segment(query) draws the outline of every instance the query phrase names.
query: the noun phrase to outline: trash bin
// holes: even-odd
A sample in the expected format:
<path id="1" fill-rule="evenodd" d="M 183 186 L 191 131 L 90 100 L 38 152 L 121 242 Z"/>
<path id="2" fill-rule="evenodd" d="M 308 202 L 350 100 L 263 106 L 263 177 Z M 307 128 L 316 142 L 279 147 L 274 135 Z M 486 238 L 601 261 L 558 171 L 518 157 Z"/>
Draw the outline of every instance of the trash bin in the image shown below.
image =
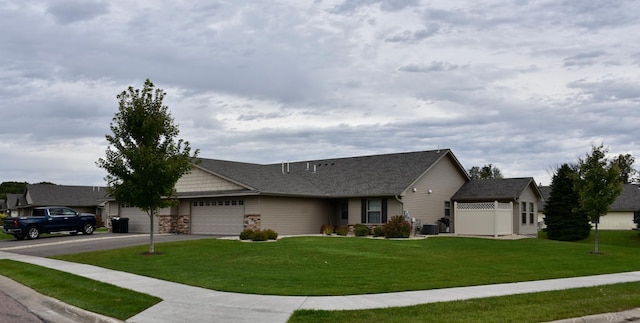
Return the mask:
<path id="1" fill-rule="evenodd" d="M 119 224 L 120 224 L 119 232 L 122 233 L 128 233 L 128 224 L 129 218 L 120 218 Z"/>
<path id="2" fill-rule="evenodd" d="M 120 218 L 115 218 L 115 217 L 111 219 L 111 225 L 112 233 L 120 233 Z"/>
<path id="3" fill-rule="evenodd" d="M 439 231 L 439 225 L 423 225 L 422 228 L 422 234 L 427 235 L 438 235 Z"/>

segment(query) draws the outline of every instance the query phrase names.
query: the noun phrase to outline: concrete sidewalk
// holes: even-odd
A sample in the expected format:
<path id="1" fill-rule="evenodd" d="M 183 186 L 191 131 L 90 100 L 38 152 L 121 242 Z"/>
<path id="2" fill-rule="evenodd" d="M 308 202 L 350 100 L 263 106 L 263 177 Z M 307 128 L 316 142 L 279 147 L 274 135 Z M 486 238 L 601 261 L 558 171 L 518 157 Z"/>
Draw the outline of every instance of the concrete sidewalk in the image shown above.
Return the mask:
<path id="1" fill-rule="evenodd" d="M 126 322 L 285 322 L 296 309 L 347 310 L 380 308 L 398 306 L 408 306 L 420 304 L 528 293 L 640 281 L 640 272 L 636 272 L 525 282 L 394 293 L 322 297 L 257 295 L 220 292 L 92 266 L 44 258 L 0 252 L 0 259 L 6 258 L 51 268 L 163 298 L 163 301 L 131 318 Z M 612 322 L 612 314 L 602 314 L 601 319 Z M 640 311 L 636 310 L 623 315 L 640 317 Z M 582 322 L 579 320 L 573 319 L 567 322 Z"/>

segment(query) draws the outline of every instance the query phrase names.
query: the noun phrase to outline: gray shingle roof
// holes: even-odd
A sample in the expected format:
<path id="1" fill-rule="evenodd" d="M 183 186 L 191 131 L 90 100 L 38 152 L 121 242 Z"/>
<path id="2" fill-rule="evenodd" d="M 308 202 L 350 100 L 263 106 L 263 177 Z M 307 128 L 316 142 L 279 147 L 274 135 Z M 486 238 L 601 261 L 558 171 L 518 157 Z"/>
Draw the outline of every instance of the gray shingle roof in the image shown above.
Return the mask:
<path id="1" fill-rule="evenodd" d="M 629 184 L 624 184 L 623 189 L 620 195 L 612 205 L 611 204 L 610 211 L 640 211 L 640 189 L 637 185 Z"/>
<path id="2" fill-rule="evenodd" d="M 534 190 L 541 198 L 542 196 L 534 182 L 533 178 L 530 177 L 526 178 L 514 178 L 496 179 L 474 180 L 466 182 L 454 195 L 451 200 L 458 201 L 490 201 L 494 200 L 503 201 L 509 201 L 518 198 L 528 186 L 532 185 Z"/>
<path id="3" fill-rule="evenodd" d="M 72 186 L 43 184 L 28 184 L 27 191 L 31 199 L 30 206 L 46 206 L 51 205 L 78 206 L 96 206 L 103 202 L 107 196 L 107 190 L 105 187 L 83 186 Z"/>
<path id="4" fill-rule="evenodd" d="M 631 211 L 640 211 L 640 189 L 637 185 L 631 184 L 623 184 L 623 190 L 614 203 L 610 207 L 610 211 L 630 212 Z M 545 201 L 549 197 L 551 190 L 551 186 L 543 186 L 539 187 L 545 198 Z M 543 202 L 542 205 L 546 205 Z M 540 208 L 541 211 L 544 208 Z"/>
<path id="5" fill-rule="evenodd" d="M 274 194 L 322 197 L 381 196 L 398 195 L 406 189 L 416 180 L 425 173 L 442 158 L 450 158 L 459 168 L 462 176 L 469 178 L 465 171 L 450 150 L 446 149 L 439 150 L 389 154 L 343 158 L 302 161 L 282 164 L 270 164 L 264 165 L 208 159 L 202 159 L 199 167 L 243 186 L 252 191 L 257 191 L 263 194 Z"/>

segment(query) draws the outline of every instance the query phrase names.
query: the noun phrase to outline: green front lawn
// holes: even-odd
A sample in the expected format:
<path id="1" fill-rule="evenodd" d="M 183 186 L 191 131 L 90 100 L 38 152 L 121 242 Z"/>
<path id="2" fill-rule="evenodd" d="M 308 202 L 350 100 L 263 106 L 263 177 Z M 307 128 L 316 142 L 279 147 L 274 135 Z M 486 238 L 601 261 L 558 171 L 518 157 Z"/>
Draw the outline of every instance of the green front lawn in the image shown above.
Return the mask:
<path id="1" fill-rule="evenodd" d="M 509 241 L 487 239 L 438 237 L 424 240 L 385 240 L 358 238 L 312 237 L 290 238 L 268 243 L 245 243 L 237 241 L 215 240 L 189 241 L 155 245 L 161 255 L 145 256 L 146 246 L 109 251 L 55 257 L 60 259 L 83 262 L 213 289 L 252 293 L 296 295 L 335 295 L 423 289 L 552 278 L 640 270 L 640 235 L 634 231 L 601 231 L 600 238 L 602 255 L 592 255 L 593 240 L 574 242 L 559 242 L 540 239 Z M 587 288 L 430 304 L 406 307 L 357 311 L 296 311 L 290 321 L 295 322 L 335 321 L 342 322 L 535 322 L 624 310 L 640 306 L 640 282 Z M 64 289 L 69 281 L 75 281 L 79 277 L 56 272 L 46 274 L 59 280 L 51 285 L 53 290 Z M 97 297 L 83 297 L 89 310 L 96 312 L 103 306 Z M 22 283 L 32 286 L 37 274 L 25 274 Z M 2 261 L 3 273 L 20 274 L 26 263 L 13 270 L 6 270 Z M 52 296 L 71 304 L 67 295 Z M 104 314 L 122 318 L 133 314 Z M 86 290 L 78 295 L 94 295 Z M 141 310 L 148 305 L 138 305 Z M 116 295 L 105 298 L 113 300 Z"/>
<path id="2" fill-rule="evenodd" d="M 119 319 L 124 320 L 161 301 L 159 298 L 125 289 L 67 273 L 39 266 L 6 259 L 0 259 L 1 274 L 24 285 L 28 286 L 42 294 L 61 300 L 66 303 L 100 314 Z"/>
<path id="3" fill-rule="evenodd" d="M 450 237 L 434 237 L 422 240 L 396 240 L 332 237 L 300 237 L 283 239 L 276 242 L 254 243 L 209 239 L 161 244 L 156 244 L 156 251 L 162 255 L 142 256 L 148 246 L 54 257 L 58 259 L 91 264 L 99 266 L 216 290 L 246 293 L 286 295 L 341 295 L 390 292 L 502 283 L 640 270 L 640 235 L 632 230 L 611 233 L 614 237 L 624 236 L 611 245 L 606 242 L 614 240 L 601 231 L 600 248 L 604 255 L 591 255 L 593 245 L 588 241 L 576 243 L 551 241 L 543 239 L 503 240 Z"/>
<path id="4" fill-rule="evenodd" d="M 360 322 L 364 323 L 373 322 L 458 322 L 462 323 L 473 322 L 523 322 L 542 322 L 626 310 L 640 306 L 640 282 L 564 290 L 486 298 L 460 301 L 435 303 L 404 307 L 347 311 L 331 311 L 297 310 L 289 320 L 289 323 L 325 322 Z"/>

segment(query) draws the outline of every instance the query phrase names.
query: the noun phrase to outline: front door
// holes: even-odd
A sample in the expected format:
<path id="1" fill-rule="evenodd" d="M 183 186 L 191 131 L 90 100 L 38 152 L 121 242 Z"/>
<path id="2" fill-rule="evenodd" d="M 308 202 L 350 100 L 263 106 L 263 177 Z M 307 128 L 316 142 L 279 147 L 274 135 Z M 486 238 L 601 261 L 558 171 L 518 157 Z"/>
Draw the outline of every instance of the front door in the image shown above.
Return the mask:
<path id="1" fill-rule="evenodd" d="M 347 226 L 348 224 L 348 200 L 343 200 L 338 203 L 338 226 Z"/>

